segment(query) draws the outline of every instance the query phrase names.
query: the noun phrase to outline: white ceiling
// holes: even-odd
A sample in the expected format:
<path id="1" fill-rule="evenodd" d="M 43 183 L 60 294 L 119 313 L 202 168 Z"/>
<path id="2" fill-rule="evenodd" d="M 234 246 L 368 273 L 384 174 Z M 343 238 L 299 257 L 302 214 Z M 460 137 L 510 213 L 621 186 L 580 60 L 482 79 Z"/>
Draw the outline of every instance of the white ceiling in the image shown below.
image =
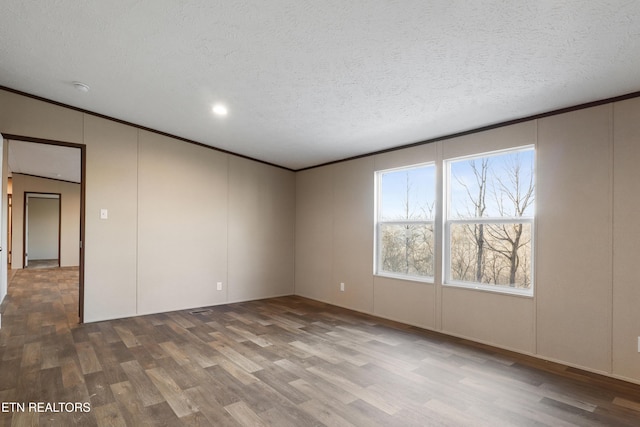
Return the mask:
<path id="1" fill-rule="evenodd" d="M 485 0 L 368 0 L 341 1 L 289 0 L 182 1 L 168 0 L 62 0 L 40 1 L 4 1 L 0 18 L 0 85 L 151 128 L 289 168 L 297 169 L 407 144 L 640 90 L 640 0 Z M 215 102 L 225 102 L 230 112 L 226 118 L 214 117 L 210 109 Z M 86 95 L 73 89 L 71 81 L 82 81 L 92 88 Z"/>
<path id="2" fill-rule="evenodd" d="M 77 183 L 81 183 L 81 156 L 80 149 L 76 148 L 13 140 L 9 140 L 8 147 L 8 163 L 10 172 L 37 176 L 59 180 L 68 181 Z"/>

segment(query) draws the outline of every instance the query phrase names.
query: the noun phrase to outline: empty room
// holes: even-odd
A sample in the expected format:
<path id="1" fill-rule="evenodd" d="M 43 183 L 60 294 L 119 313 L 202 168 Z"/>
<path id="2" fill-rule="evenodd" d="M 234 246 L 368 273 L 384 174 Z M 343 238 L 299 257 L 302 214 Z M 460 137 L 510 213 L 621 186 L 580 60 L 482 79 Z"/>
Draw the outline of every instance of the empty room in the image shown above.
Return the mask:
<path id="1" fill-rule="evenodd" d="M 279 1 L 60 1 L 52 2 L 6 1 L 0 20 L 0 426 L 640 426 L 640 167 L 640 1 L 417 1 L 381 0 L 350 2 Z"/>

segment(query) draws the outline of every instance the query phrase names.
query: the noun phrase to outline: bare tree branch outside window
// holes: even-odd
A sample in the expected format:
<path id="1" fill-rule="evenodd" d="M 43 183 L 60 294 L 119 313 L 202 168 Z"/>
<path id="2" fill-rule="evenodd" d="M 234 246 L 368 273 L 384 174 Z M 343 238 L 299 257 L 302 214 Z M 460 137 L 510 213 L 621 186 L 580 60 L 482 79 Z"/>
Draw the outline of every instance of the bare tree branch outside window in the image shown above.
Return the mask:
<path id="1" fill-rule="evenodd" d="M 380 182 L 378 224 L 378 272 L 421 277 L 434 277 L 434 229 L 433 225 L 435 202 L 435 166 L 429 165 L 380 173 Z"/>
<path id="2" fill-rule="evenodd" d="M 466 160 L 455 161 L 450 163 L 451 178 L 449 224 L 450 253 L 449 258 L 449 273 L 452 280 L 494 285 L 505 285 L 516 288 L 531 288 L 532 221 L 535 192 L 533 150 L 504 153 Z"/>

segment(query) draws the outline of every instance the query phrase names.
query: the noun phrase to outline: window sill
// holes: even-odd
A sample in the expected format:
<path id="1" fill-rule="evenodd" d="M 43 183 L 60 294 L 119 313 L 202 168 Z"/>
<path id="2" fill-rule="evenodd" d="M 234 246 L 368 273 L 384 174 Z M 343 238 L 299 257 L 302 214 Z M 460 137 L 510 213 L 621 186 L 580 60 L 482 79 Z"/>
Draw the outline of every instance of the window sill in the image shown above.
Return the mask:
<path id="1" fill-rule="evenodd" d="M 433 277 L 426 277 L 422 278 L 417 276 L 410 276 L 398 274 L 386 273 L 374 273 L 374 277 L 379 277 L 383 278 L 399 280 L 419 283 L 432 285 L 435 284 Z"/>
<path id="2" fill-rule="evenodd" d="M 460 288 L 484 292 L 496 293 L 498 294 L 529 298 L 533 298 L 533 288 L 529 289 L 513 288 L 505 286 L 491 285 L 472 284 L 461 282 L 449 282 L 443 283 L 443 287 Z"/>

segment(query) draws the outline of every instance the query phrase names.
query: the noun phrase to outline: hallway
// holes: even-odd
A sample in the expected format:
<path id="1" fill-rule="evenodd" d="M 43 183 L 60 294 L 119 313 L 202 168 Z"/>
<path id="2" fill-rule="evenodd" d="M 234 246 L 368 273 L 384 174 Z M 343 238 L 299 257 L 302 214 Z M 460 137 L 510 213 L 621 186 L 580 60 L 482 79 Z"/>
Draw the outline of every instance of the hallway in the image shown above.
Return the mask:
<path id="1" fill-rule="evenodd" d="M 12 403 L 34 402 L 85 401 L 89 401 L 86 388 L 78 381 L 81 375 L 78 369 L 73 335 L 73 331 L 78 329 L 78 268 L 67 268 L 20 270 L 11 270 L 7 297 L 2 308 L 2 328 L 0 332 L 0 401 Z M 0 414 L 0 426 L 11 425 L 84 425 L 92 416 L 82 413 L 57 413 L 17 412 L 13 414 L 4 412 Z M 86 425 L 95 424 L 94 420 Z"/>

